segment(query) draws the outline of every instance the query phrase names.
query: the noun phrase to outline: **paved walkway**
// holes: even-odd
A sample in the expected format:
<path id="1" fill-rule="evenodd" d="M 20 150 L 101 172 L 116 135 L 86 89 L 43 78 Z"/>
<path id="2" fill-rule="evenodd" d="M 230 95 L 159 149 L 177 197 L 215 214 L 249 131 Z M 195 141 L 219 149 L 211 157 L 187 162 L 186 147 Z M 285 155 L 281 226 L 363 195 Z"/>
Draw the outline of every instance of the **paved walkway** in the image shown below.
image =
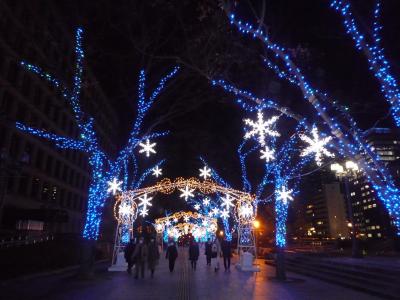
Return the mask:
<path id="1" fill-rule="evenodd" d="M 381 299 L 366 294 L 295 274 L 288 274 L 290 278 L 296 279 L 289 283 L 276 282 L 273 278 L 275 270 L 271 267 L 260 263 L 261 273 L 251 273 L 239 272 L 232 266 L 231 272 L 225 272 L 221 263 L 222 270 L 216 273 L 212 268 L 206 266 L 204 254 L 200 258 L 196 272 L 190 269 L 185 249 L 179 256 L 174 274 L 169 273 L 166 260 L 162 257 L 160 264 L 153 279 L 149 278 L 149 273 L 145 274 L 146 278 L 136 280 L 125 272 L 112 273 L 108 272 L 99 272 L 93 280 L 82 281 L 72 277 L 57 277 L 37 280 L 4 288 L 0 293 L 0 298 L 9 300 L 20 299 L 83 300 L 97 299 L 106 300 L 122 300 L 129 299 L 142 300 L 171 299 L 175 300 L 192 299 L 225 299 L 234 300 L 239 299 L 248 300 L 252 299 L 283 300 L 311 300 L 315 299 L 334 300 L 360 299 L 367 300 Z"/>

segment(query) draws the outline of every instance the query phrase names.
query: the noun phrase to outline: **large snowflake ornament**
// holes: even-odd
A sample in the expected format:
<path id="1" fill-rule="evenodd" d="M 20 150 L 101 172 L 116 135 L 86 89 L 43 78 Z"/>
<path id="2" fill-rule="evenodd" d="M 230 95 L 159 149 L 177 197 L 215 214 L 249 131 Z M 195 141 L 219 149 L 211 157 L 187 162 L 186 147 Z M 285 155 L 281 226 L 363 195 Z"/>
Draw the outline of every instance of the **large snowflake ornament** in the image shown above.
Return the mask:
<path id="1" fill-rule="evenodd" d="M 152 175 L 153 175 L 158 178 L 158 177 L 162 175 L 162 169 L 157 166 L 156 167 L 152 169 Z"/>
<path id="2" fill-rule="evenodd" d="M 211 177 L 211 169 L 206 166 L 205 165 L 203 169 L 199 169 L 200 173 L 200 175 L 199 176 L 204 178 L 205 181 L 208 177 Z"/>
<path id="3" fill-rule="evenodd" d="M 261 149 L 260 151 L 262 155 L 260 157 L 261 159 L 265 159 L 267 163 L 275 159 L 274 153 L 275 154 L 274 150 L 269 148 L 268 146 L 265 146 L 265 150 L 263 150 Z"/>
<path id="4" fill-rule="evenodd" d="M 228 210 L 231 208 L 229 207 L 234 207 L 234 204 L 232 202 L 234 199 L 228 194 L 226 194 L 225 197 L 221 197 L 222 202 L 221 207 L 225 207 L 226 210 Z"/>
<path id="5" fill-rule="evenodd" d="M 109 187 L 107 191 L 108 193 L 112 193 L 112 195 L 113 195 L 117 194 L 115 193 L 121 191 L 121 189 L 122 181 L 119 181 L 115 178 L 113 178 L 113 181 L 109 181 L 108 183 Z"/>
<path id="6" fill-rule="evenodd" d="M 312 153 L 315 153 L 315 161 L 318 166 L 322 166 L 322 156 L 324 155 L 328 157 L 334 157 L 334 154 L 327 150 L 325 146 L 330 142 L 332 138 L 331 136 L 325 137 L 320 139 L 320 136 L 319 136 L 317 127 L 313 126 L 312 131 L 311 130 L 312 137 L 310 137 L 304 134 L 299 134 L 300 139 L 309 144 L 308 145 L 301 153 L 300 156 L 306 156 Z"/>
<path id="7" fill-rule="evenodd" d="M 254 136 L 258 135 L 258 142 L 263 146 L 265 146 L 265 140 L 266 136 L 269 136 L 276 137 L 280 136 L 279 132 L 276 131 L 272 129 L 272 127 L 276 122 L 279 118 L 279 116 L 274 116 L 269 119 L 265 121 L 264 118 L 263 113 L 260 109 L 257 114 L 258 119 L 255 121 L 248 119 L 244 120 L 245 124 L 251 127 L 251 130 L 246 132 L 244 138 L 247 139 Z"/>
<path id="8" fill-rule="evenodd" d="M 189 197 L 194 197 L 194 194 L 193 193 L 195 189 L 192 189 L 188 186 L 190 185 L 186 185 L 184 189 L 182 188 L 178 189 L 183 193 L 181 193 L 180 198 L 184 198 L 185 200 L 186 201 L 187 201 Z"/>
<path id="9" fill-rule="evenodd" d="M 147 138 L 145 143 L 139 143 L 139 145 L 143 148 L 138 152 L 141 153 L 146 153 L 146 157 L 149 157 L 151 152 L 155 154 L 156 152 L 154 148 L 156 145 L 156 143 L 150 143 L 149 138 L 148 140 Z"/>
<path id="10" fill-rule="evenodd" d="M 286 206 L 288 202 L 289 201 L 293 201 L 293 198 L 291 194 L 293 193 L 293 189 L 287 190 L 286 186 L 282 186 L 280 191 L 277 191 L 277 199 L 278 201 L 282 201 Z"/>

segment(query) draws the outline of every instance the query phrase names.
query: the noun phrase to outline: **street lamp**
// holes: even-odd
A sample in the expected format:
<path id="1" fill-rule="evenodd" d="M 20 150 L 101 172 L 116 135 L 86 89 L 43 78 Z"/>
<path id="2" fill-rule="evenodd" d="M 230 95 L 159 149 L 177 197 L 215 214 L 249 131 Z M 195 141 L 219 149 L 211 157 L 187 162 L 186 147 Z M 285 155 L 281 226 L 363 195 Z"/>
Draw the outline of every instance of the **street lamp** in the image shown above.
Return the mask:
<path id="1" fill-rule="evenodd" d="M 349 178 L 356 178 L 359 169 L 358 165 L 354 162 L 350 160 L 345 162 L 344 166 L 338 163 L 331 164 L 331 169 L 335 174 L 335 175 L 339 180 L 343 180 L 345 188 L 345 193 L 350 222 L 347 225 L 350 231 L 352 242 L 352 257 L 357 258 L 361 258 L 362 256 L 359 249 L 359 245 L 358 240 L 356 234 L 356 227 L 353 216 L 353 212 L 349 186 Z"/>

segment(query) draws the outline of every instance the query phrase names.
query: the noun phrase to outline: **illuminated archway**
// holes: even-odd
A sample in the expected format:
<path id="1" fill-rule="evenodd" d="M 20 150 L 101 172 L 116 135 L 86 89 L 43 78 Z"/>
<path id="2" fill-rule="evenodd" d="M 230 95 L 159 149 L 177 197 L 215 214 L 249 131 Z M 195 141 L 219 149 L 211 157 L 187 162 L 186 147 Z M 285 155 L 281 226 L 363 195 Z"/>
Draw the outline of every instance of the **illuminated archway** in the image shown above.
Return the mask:
<path id="1" fill-rule="evenodd" d="M 116 195 L 116 202 L 114 206 L 114 215 L 118 222 L 115 238 L 115 243 L 113 255 L 113 262 L 123 249 L 124 242 L 128 239 L 133 230 L 133 223 L 136 219 L 140 206 L 142 215 L 147 214 L 147 206 L 152 206 L 149 201 L 152 199 L 152 195 L 159 193 L 166 194 L 170 194 L 177 190 L 181 191 L 187 200 L 186 196 L 191 195 L 196 191 L 206 195 L 214 193 L 217 194 L 223 194 L 231 199 L 232 207 L 232 213 L 235 219 L 237 225 L 238 239 L 238 248 L 239 252 L 252 250 L 255 254 L 255 244 L 253 232 L 253 224 L 257 211 L 257 206 L 255 203 L 255 196 L 242 191 L 229 188 L 219 185 L 213 181 L 208 179 L 201 181 L 197 178 L 193 178 L 186 179 L 179 177 L 172 181 L 170 178 L 165 178 L 154 185 L 147 187 L 134 190 L 124 191 Z"/>

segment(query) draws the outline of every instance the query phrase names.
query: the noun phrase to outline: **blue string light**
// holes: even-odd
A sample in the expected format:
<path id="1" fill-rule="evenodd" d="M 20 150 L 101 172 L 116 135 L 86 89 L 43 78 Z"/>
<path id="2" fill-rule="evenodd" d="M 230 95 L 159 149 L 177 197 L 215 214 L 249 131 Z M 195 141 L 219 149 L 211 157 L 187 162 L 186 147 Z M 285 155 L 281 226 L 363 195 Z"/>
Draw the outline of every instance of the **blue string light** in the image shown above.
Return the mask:
<path id="1" fill-rule="evenodd" d="M 97 240 L 99 236 L 99 229 L 104 205 L 108 195 L 108 182 L 122 174 L 123 180 L 123 187 L 133 186 L 138 189 L 151 172 L 152 168 L 145 170 L 138 180 L 136 180 L 138 171 L 137 160 L 133 150 L 144 140 L 165 136 L 169 132 L 155 132 L 142 136 L 142 124 L 146 115 L 156 99 L 160 94 L 169 80 L 177 74 L 179 67 L 175 67 L 165 76 L 159 82 L 149 98 L 145 97 L 145 70 L 140 70 L 138 101 L 136 118 L 126 146 L 120 152 L 115 160 L 110 159 L 103 151 L 99 144 L 97 135 L 94 129 L 94 119 L 84 114 L 81 109 L 80 98 L 82 86 L 84 52 L 82 44 L 83 29 L 78 28 L 76 32 L 75 49 L 76 58 L 72 89 L 70 90 L 56 78 L 38 67 L 29 63 L 21 62 L 22 66 L 33 73 L 46 80 L 60 91 L 62 95 L 71 106 L 80 132 L 78 140 L 61 136 L 40 129 L 36 129 L 17 122 L 16 127 L 21 131 L 52 141 L 58 148 L 78 150 L 87 153 L 91 172 L 91 179 L 88 194 L 88 205 L 83 233 L 83 238 L 91 240 Z M 133 173 L 132 182 L 128 184 L 130 160 L 133 164 Z M 164 159 L 155 165 L 162 165 Z"/>

